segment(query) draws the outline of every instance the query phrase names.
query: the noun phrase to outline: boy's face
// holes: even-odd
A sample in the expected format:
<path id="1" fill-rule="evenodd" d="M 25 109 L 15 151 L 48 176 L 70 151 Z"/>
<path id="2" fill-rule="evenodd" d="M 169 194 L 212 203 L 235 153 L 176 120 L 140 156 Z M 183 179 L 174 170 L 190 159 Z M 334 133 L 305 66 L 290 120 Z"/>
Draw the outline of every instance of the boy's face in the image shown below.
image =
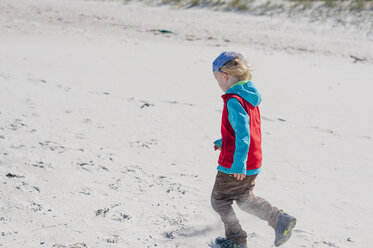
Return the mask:
<path id="1" fill-rule="evenodd" d="M 214 74 L 214 76 L 223 92 L 225 92 L 229 89 L 228 84 L 228 74 L 223 72 L 216 71 L 212 73 Z"/>

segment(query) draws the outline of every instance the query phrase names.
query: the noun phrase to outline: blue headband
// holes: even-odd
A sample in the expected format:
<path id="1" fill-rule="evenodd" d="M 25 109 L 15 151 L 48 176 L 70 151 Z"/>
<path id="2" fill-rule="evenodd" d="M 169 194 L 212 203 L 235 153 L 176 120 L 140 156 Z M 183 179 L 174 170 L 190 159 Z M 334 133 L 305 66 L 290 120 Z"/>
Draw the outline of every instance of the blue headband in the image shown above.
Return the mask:
<path id="1" fill-rule="evenodd" d="M 238 55 L 240 54 L 236 52 L 232 52 L 224 51 L 226 52 L 222 52 L 213 62 L 212 67 L 214 73 L 216 71 L 223 72 L 219 69 L 222 67 L 229 61 Z"/>

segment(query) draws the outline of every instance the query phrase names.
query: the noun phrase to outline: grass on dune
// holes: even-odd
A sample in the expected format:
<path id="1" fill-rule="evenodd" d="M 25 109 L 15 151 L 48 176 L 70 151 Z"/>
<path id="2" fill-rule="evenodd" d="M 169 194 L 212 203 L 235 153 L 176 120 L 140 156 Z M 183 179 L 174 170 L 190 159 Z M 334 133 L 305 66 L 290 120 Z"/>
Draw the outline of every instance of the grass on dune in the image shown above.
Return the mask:
<path id="1" fill-rule="evenodd" d="M 315 4 L 328 8 L 342 8 L 348 11 L 354 11 L 373 10 L 373 0 L 285 0 L 281 1 L 277 0 L 273 0 L 259 1 L 263 3 L 258 5 L 256 0 L 160 0 L 164 4 L 173 4 L 181 6 L 187 6 L 191 7 L 196 6 L 220 6 L 227 9 L 242 11 L 247 11 L 252 9 L 252 6 L 259 6 L 264 9 L 266 8 L 272 8 L 275 6 L 279 7 L 284 4 L 289 3 L 291 7 L 298 6 L 302 9 L 306 9 L 311 7 Z"/>

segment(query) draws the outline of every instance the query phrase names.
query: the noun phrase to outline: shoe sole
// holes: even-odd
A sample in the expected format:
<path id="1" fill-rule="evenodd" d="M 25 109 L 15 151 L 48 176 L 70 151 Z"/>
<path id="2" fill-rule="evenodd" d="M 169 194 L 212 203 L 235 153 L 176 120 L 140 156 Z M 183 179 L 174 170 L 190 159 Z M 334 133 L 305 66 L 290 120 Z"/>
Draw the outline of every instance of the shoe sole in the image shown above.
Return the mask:
<path id="1" fill-rule="evenodd" d="M 292 230 L 293 230 L 296 224 L 296 220 L 295 220 L 291 222 L 290 222 L 288 226 L 283 232 L 283 238 L 276 244 L 274 245 L 277 247 L 283 244 L 289 240 L 292 234 Z"/>

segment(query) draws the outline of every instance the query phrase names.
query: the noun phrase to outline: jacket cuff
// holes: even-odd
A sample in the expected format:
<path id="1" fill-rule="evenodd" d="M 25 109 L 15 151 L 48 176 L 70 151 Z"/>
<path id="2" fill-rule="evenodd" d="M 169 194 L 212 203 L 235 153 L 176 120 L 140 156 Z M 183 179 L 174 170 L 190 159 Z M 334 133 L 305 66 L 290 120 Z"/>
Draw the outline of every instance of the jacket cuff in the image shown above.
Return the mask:
<path id="1" fill-rule="evenodd" d="M 231 173 L 246 174 L 246 168 L 244 167 L 246 167 L 243 163 L 243 165 L 235 163 L 233 163 L 231 168 L 230 171 Z"/>
<path id="2" fill-rule="evenodd" d="M 222 147 L 222 139 L 221 138 L 215 141 L 214 142 L 215 145 L 220 148 Z"/>

